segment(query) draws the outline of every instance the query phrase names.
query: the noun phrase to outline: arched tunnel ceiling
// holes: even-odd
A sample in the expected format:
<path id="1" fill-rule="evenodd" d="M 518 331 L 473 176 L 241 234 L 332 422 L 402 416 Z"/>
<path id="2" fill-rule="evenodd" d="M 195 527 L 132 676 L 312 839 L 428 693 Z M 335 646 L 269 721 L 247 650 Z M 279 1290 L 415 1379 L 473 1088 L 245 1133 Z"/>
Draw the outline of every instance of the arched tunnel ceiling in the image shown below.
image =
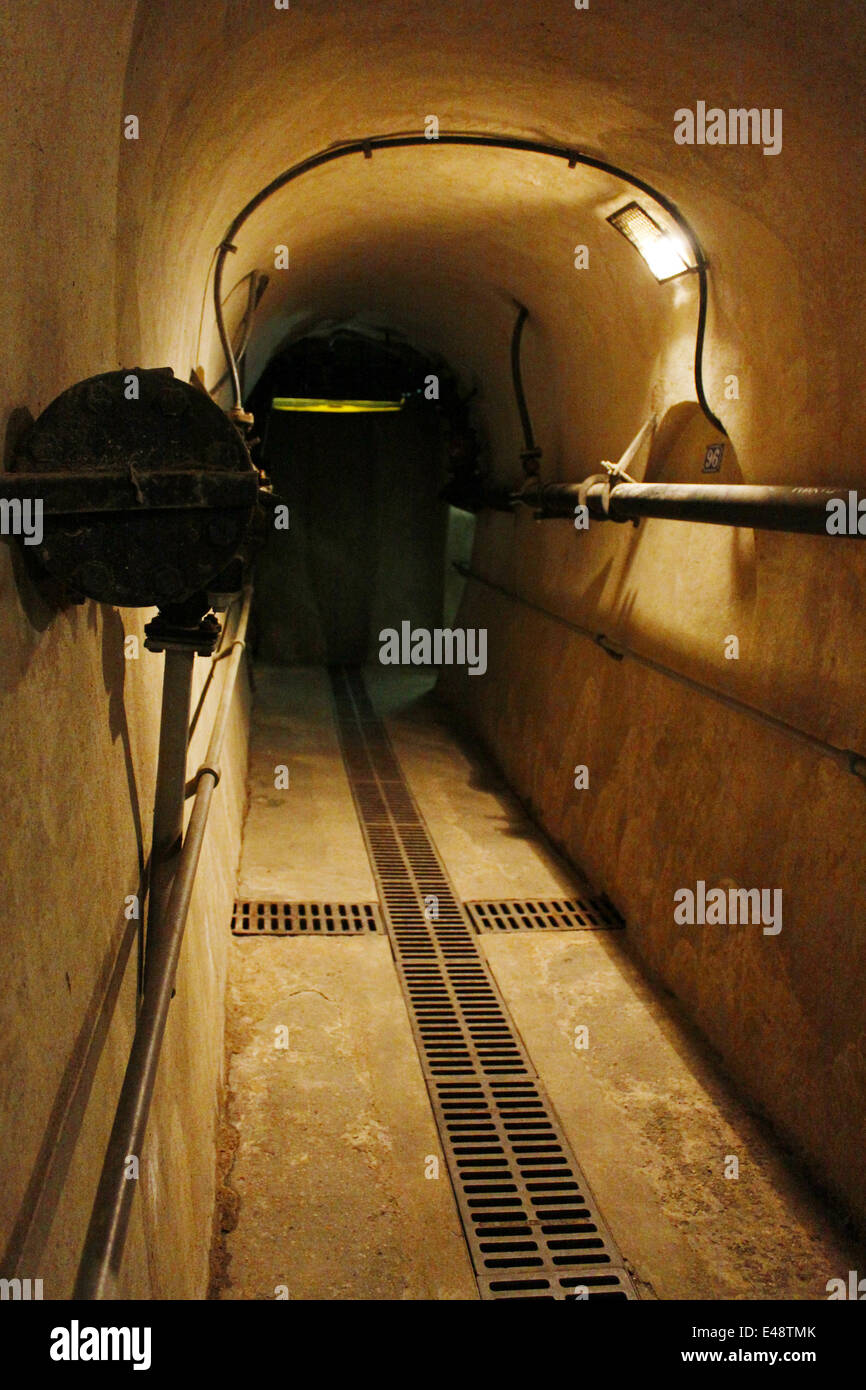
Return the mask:
<path id="1" fill-rule="evenodd" d="M 705 383 L 752 478 L 840 481 L 840 458 L 854 442 L 854 423 L 827 406 L 852 391 L 862 341 L 840 353 L 831 333 L 857 273 L 861 175 L 845 159 L 864 126 L 851 39 L 864 30 L 860 6 L 836 7 L 831 23 L 815 27 L 813 7 L 800 3 L 714 7 L 630 2 L 581 11 L 536 0 L 518 5 L 333 4 L 277 10 L 238 1 L 221 7 L 199 0 L 181 10 L 167 2 L 139 6 L 124 104 L 140 118 L 144 137 L 121 159 L 120 255 L 136 265 L 137 290 L 120 301 L 121 352 L 145 360 L 169 342 L 176 372 L 202 360 L 210 383 L 222 370 L 207 302 L 201 349 L 196 341 L 209 263 L 229 221 L 255 192 L 296 160 L 339 139 L 405 129 L 420 130 L 431 113 L 444 127 L 529 135 L 596 153 L 636 173 L 673 198 L 697 229 L 713 267 Z M 272 272 L 251 364 L 299 318 L 374 312 L 482 381 L 494 453 L 515 452 L 516 422 L 507 375 L 513 295 L 527 304 L 534 318 L 525 340 L 527 387 L 546 454 L 561 465 L 563 451 L 587 464 L 622 450 L 650 408 L 694 396 L 691 375 L 696 296 L 689 280 L 658 287 L 632 250 L 602 220 L 627 194 L 610 179 L 528 155 L 440 148 L 346 160 L 305 177 L 253 216 L 227 268 L 227 289 L 253 265 Z M 683 147 L 673 142 L 674 112 L 697 102 L 784 110 L 784 151 L 768 158 L 759 148 Z M 831 84 L 838 104 L 850 92 L 851 121 L 845 132 L 813 96 L 818 83 Z M 724 378 L 737 372 L 749 412 L 722 400 Z M 273 272 L 273 245 L 288 244 L 292 269 Z M 573 269 L 573 247 L 590 246 L 590 270 Z M 824 206 L 828 224 L 816 229 L 815 208 Z"/>
<path id="2" fill-rule="evenodd" d="M 272 275 L 257 321 L 258 348 L 252 367 L 286 331 L 290 313 L 324 314 L 339 318 L 365 312 L 402 330 L 410 339 L 444 354 L 469 379 L 477 379 L 495 453 L 501 456 L 509 436 L 496 428 L 501 420 L 513 427 L 514 402 L 498 395 L 507 384 L 509 341 L 518 299 L 529 307 L 533 332 L 527 331 L 527 378 L 533 411 L 550 451 L 556 448 L 549 421 L 563 421 L 567 439 L 581 420 L 570 418 L 565 367 L 583 382 L 616 373 L 619 341 L 627 332 L 633 364 L 620 393 L 634 416 L 667 343 L 683 346 L 668 367 L 681 395 L 689 395 L 697 296 L 693 281 L 659 287 L 632 248 L 604 222 L 607 215 L 631 196 L 620 181 L 586 168 L 571 170 L 552 158 L 521 153 L 430 147 L 354 157 L 317 171 L 279 193 L 255 213 L 238 237 L 239 251 L 230 261 L 233 278 L 258 265 Z M 275 245 L 290 246 L 290 271 L 273 270 Z M 574 247 L 588 247 L 590 271 L 574 269 Z M 586 397 L 572 402 L 578 417 L 587 413 Z M 243 295 L 234 297 L 235 314 L 243 308 Z M 568 358 L 555 350 L 556 343 L 568 345 Z M 606 313 L 597 313 L 598 296 L 605 300 Z"/>

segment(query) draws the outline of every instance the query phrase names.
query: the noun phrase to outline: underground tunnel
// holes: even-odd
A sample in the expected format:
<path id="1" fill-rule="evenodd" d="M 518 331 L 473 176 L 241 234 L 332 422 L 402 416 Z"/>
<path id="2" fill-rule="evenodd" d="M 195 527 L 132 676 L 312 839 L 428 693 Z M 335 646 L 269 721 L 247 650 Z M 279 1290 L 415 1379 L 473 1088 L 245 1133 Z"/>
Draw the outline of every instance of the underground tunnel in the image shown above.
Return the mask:
<path id="1" fill-rule="evenodd" d="M 92 1301 L 585 1301 L 601 1310 L 632 1304 L 823 1302 L 866 1298 L 866 1010 L 864 628 L 866 489 L 858 412 L 866 355 L 862 294 L 864 12 L 856 3 L 649 4 L 298 3 L 41 0 L 3 12 L 5 461 L 0 483 L 2 594 L 2 1298 Z"/>

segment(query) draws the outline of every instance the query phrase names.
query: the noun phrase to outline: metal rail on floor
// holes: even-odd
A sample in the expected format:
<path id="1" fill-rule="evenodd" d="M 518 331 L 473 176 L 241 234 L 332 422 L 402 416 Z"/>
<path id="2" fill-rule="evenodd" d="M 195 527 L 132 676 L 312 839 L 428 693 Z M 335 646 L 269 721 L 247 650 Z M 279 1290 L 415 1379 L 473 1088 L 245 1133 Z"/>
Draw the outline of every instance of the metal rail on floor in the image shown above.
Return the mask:
<path id="1" fill-rule="evenodd" d="M 226 674 L 205 760 L 193 779 L 196 794 L 157 938 L 149 951 L 145 990 L 84 1246 L 73 1298 L 84 1300 L 114 1298 L 136 1185 L 130 1174 L 130 1159 L 140 1158 L 191 897 L 212 797 L 220 776 L 220 761 L 250 612 L 252 591 L 247 587 L 227 662 Z"/>

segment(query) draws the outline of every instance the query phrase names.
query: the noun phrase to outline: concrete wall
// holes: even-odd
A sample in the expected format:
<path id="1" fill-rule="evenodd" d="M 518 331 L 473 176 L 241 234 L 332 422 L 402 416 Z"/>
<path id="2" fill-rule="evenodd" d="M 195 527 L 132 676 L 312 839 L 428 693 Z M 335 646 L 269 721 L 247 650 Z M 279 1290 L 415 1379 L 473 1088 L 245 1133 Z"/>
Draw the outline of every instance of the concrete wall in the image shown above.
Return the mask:
<path id="1" fill-rule="evenodd" d="M 502 129 L 597 153 L 664 189 L 693 221 L 712 261 L 705 385 L 732 438 L 721 479 L 862 486 L 865 334 L 860 284 L 862 185 L 864 11 L 858 0 L 750 0 L 736 7 L 626 0 L 581 11 L 545 0 L 331 3 L 281 10 L 243 0 L 153 0 L 132 6 L 41 2 L 6 8 L 8 91 L 15 93 L 10 210 L 13 263 L 3 282 L 6 405 L 39 408 L 74 378 L 124 362 L 222 371 L 205 290 L 214 249 L 243 202 L 291 163 L 341 137 L 421 127 L 431 113 L 447 128 Z M 451 688 L 536 814 L 625 910 L 636 951 L 682 998 L 744 1085 L 859 1216 L 866 1216 L 860 1148 L 866 1109 L 863 900 L 857 859 L 864 832 L 863 788 L 839 770 L 736 716 L 579 643 L 539 615 L 470 585 L 462 621 L 490 628 L 490 675 Z M 507 366 L 515 297 L 529 306 L 524 372 L 547 477 L 578 477 L 620 454 L 653 407 L 661 414 L 693 397 L 694 280 L 659 286 L 604 219 L 633 193 L 614 178 L 522 155 L 434 148 L 355 159 L 316 172 L 260 209 L 239 237 L 225 289 L 255 266 L 271 273 L 250 366 L 294 324 L 372 312 L 476 382 L 491 462 L 502 479 L 517 476 L 519 437 Z M 857 545 L 714 532 L 664 523 L 577 533 L 523 517 L 484 517 L 477 530 L 474 565 L 505 585 L 845 746 L 866 747 L 861 691 L 866 639 L 858 614 L 866 560 Z M 83 1009 L 55 971 L 59 943 L 44 924 L 61 920 L 71 983 L 89 997 L 104 906 L 129 889 L 137 856 L 122 745 L 105 730 L 120 677 L 100 675 L 101 628 L 119 621 L 86 608 L 39 628 L 29 618 L 4 571 L 3 658 L 10 666 L 4 765 L 17 832 L 8 881 L 13 927 L 2 937 L 12 983 L 6 1007 L 34 1019 L 29 1033 L 5 1024 L 7 1092 L 20 1134 L 4 1202 L 18 1207 Z M 783 888 L 786 919 L 780 936 L 674 928 L 671 893 L 699 877 Z M 675 145 L 674 111 L 702 102 L 783 110 L 784 149 Z M 155 738 L 156 666 L 125 673 L 133 758 L 142 770 Z M 639 462 L 669 478 L 698 477 L 704 437 L 697 426 L 663 459 Z M 90 886 L 54 852 L 71 827 Z M 123 112 L 139 115 L 139 141 L 117 140 Z M 589 765 L 590 790 L 575 793 L 569 768 Z M 290 245 L 290 270 L 275 272 L 274 246 Z M 740 661 L 724 661 L 724 638 L 739 635 Z M 574 269 L 575 245 L 589 247 L 589 269 Z"/>
<path id="2" fill-rule="evenodd" d="M 537 820 L 624 914 L 633 949 L 648 969 L 680 998 L 743 1088 L 862 1225 L 866 1214 L 860 1144 L 866 1113 L 866 1038 L 862 985 L 866 963 L 866 891 L 858 863 L 866 829 L 866 787 L 832 759 L 631 662 L 616 662 L 579 634 L 480 584 L 469 582 L 459 621 L 489 628 L 490 669 L 485 681 L 452 673 L 444 688 L 474 725 Z M 545 608 L 846 749 L 866 747 L 859 673 L 864 653 L 856 616 L 866 557 L 855 542 L 725 531 L 657 520 L 585 535 L 562 523 L 487 518 L 472 563 L 480 573 Z M 701 880 L 708 886 L 782 889 L 783 925 L 779 935 L 765 935 L 760 925 L 690 926 L 674 922 L 674 893 Z M 696 425 L 671 449 L 669 477 L 696 480 L 712 428 Z M 728 636 L 739 636 L 739 661 L 724 656 Z M 588 768 L 589 787 L 575 790 L 576 766 Z"/>
<path id="3" fill-rule="evenodd" d="M 148 857 L 163 658 L 141 651 L 138 659 L 124 659 L 124 635 L 139 637 L 150 612 L 87 604 L 57 612 L 46 605 L 29 582 L 10 542 L 0 547 L 0 803 L 3 807 L 0 968 L 4 984 L 0 1016 L 0 1232 L 4 1274 L 43 1279 L 45 1298 L 69 1297 L 134 1026 L 138 944 L 136 924 L 124 916 L 125 898 L 139 892 L 140 868 Z M 135 361 L 135 352 L 117 338 L 115 299 L 124 266 L 115 267 L 122 94 L 135 5 L 116 0 L 71 4 L 6 5 L 2 14 L 4 246 L 7 262 L 0 288 L 3 322 L 0 375 L 10 445 L 23 410 L 35 415 L 74 380 Z M 198 1297 L 206 1287 L 213 1194 L 217 1080 L 221 1072 L 225 949 L 243 811 L 247 702 L 242 678 L 181 961 L 119 1292 L 138 1297 Z M 225 666 L 212 690 L 191 760 L 201 756 Z M 156 344 L 148 363 L 171 361 Z"/>

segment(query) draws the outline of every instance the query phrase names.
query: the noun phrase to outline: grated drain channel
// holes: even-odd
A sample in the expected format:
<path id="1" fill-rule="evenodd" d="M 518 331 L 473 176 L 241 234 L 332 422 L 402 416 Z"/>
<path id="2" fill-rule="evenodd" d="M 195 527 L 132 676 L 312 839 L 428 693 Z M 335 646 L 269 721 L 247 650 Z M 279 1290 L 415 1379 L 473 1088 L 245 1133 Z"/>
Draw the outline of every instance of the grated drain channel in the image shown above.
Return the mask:
<path id="1" fill-rule="evenodd" d="M 633 1299 L 636 1295 L 621 1257 L 601 1217 L 555 1113 L 478 946 L 472 922 L 457 897 L 396 760 L 386 731 L 369 700 L 360 672 L 336 668 L 330 671 L 339 737 L 421 1063 L 482 1298 Z"/>
<path id="2" fill-rule="evenodd" d="M 542 930 L 565 931 L 599 929 L 621 929 L 624 925 L 622 919 L 608 903 L 595 898 L 574 897 L 569 899 L 509 901 L 471 901 L 464 904 L 477 933 L 522 930 Z"/>
<path id="3" fill-rule="evenodd" d="M 239 901 L 235 903 L 231 926 L 232 934 L 237 936 L 272 935 L 296 935 L 351 936 L 363 933 L 383 933 L 378 906 L 372 903 L 353 903 L 349 904 Z"/>

